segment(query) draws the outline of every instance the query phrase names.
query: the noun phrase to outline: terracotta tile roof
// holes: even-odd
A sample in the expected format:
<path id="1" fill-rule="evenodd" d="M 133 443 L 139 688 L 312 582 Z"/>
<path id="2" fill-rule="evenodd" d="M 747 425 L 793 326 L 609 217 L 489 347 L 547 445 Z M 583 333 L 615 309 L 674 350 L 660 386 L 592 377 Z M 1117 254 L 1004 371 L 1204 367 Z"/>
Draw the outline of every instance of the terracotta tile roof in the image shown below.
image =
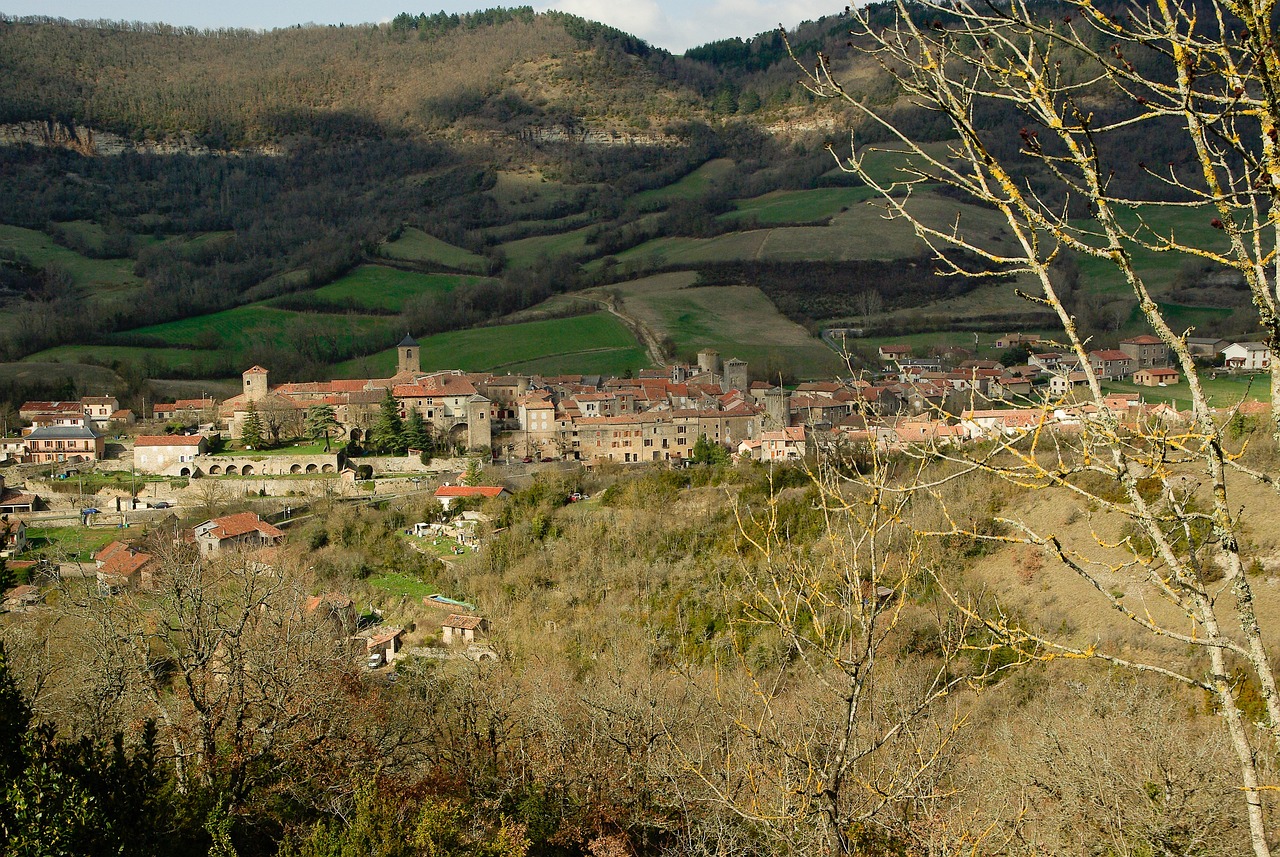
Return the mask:
<path id="1" fill-rule="evenodd" d="M 488 498 L 498 497 L 505 489 L 500 486 L 442 486 L 436 490 L 434 496 L 439 497 L 471 497 L 480 496 Z"/>
<path id="2" fill-rule="evenodd" d="M 98 571 L 104 575 L 128 578 L 154 559 L 152 555 L 136 550 L 121 542 L 113 542 L 97 554 L 95 558 L 100 564 Z"/>
<path id="3" fill-rule="evenodd" d="M 1105 349 L 1104 350 L 1090 351 L 1088 357 L 1106 361 L 1133 360 L 1132 356 L 1124 352 L 1117 349 Z"/>
<path id="4" fill-rule="evenodd" d="M 314 612 L 321 604 L 325 604 L 332 610 L 343 610 L 351 607 L 353 604 L 352 598 L 340 593 L 326 593 L 328 594 L 312 596 L 307 599 L 305 603 L 305 608 L 307 612 Z"/>
<path id="5" fill-rule="evenodd" d="M 1121 340 L 1121 344 L 1156 345 L 1163 344 L 1163 341 L 1154 335 L 1144 334 L 1129 339 Z"/>
<path id="6" fill-rule="evenodd" d="M 268 523 L 263 521 L 254 512 L 243 512 L 218 518 L 211 520 L 216 525 L 209 533 L 219 539 L 232 538 L 255 531 L 259 532 L 268 537 L 280 537 L 284 535 L 282 531 Z"/>
<path id="7" fill-rule="evenodd" d="M 138 436 L 135 441 L 135 448 L 140 447 L 198 447 L 205 439 L 199 435 L 165 435 L 161 436 Z"/>
<path id="8" fill-rule="evenodd" d="M 391 642 L 405 633 L 402 628 L 389 628 L 375 633 L 369 637 L 366 644 L 368 649 Z"/>
<path id="9" fill-rule="evenodd" d="M 0 506 L 16 506 L 31 505 L 35 503 L 38 495 L 23 493 L 15 489 L 6 489 L 0 493 Z"/>
<path id="10" fill-rule="evenodd" d="M 480 628 L 485 621 L 484 617 L 473 615 L 451 614 L 442 622 L 442 627 L 461 630 L 476 630 Z"/>

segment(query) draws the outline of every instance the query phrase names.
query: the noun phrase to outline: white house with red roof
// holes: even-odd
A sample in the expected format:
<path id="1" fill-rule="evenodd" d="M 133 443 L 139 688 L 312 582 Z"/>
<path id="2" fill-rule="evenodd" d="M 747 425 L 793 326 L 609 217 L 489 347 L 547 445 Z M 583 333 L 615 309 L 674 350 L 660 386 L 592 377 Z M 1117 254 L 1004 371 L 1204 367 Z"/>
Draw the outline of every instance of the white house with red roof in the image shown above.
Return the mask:
<path id="1" fill-rule="evenodd" d="M 207 556 L 238 549 L 249 549 L 279 544 L 283 539 L 284 533 L 252 512 L 243 512 L 209 520 L 194 527 L 192 531 L 194 539 L 202 555 Z"/>
<path id="2" fill-rule="evenodd" d="M 500 486 L 464 486 L 460 485 L 450 486 L 439 487 L 435 492 L 435 497 L 446 511 L 456 501 L 474 498 L 492 499 L 507 495 L 506 489 Z"/>

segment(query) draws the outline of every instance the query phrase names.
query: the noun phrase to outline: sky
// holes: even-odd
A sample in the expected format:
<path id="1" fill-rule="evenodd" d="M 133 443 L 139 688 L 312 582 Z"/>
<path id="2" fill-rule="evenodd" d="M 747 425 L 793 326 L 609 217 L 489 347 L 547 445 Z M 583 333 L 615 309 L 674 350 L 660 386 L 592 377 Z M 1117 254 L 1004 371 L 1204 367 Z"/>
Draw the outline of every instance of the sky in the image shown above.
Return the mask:
<path id="1" fill-rule="evenodd" d="M 157 22 L 204 28 L 234 27 L 268 29 L 303 23 L 346 24 L 388 21 L 400 12 L 459 12 L 497 6 L 533 5 L 537 11 L 556 9 L 608 24 L 677 53 L 696 45 L 733 36 L 748 37 L 776 28 L 780 23 L 790 28 L 801 22 L 837 11 L 838 2 L 825 4 L 811 0 L 603 0 L 555 0 L 531 3 L 527 0 L 494 0 L 460 4 L 425 0 L 304 0 L 223 0 L 219 2 L 174 2 L 170 0 L 0 0 L 0 12 L 14 16 L 38 15 L 71 19 L 100 19 Z"/>

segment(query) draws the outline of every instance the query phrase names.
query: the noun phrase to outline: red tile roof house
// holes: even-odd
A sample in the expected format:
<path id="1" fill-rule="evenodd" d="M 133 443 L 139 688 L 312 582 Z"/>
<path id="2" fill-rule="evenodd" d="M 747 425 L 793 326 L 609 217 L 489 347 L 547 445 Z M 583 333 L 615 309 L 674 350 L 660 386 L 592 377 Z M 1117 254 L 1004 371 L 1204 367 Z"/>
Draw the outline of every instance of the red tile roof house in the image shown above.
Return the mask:
<path id="1" fill-rule="evenodd" d="M 474 643 L 477 638 L 487 635 L 489 628 L 487 618 L 473 615 L 451 614 L 442 623 L 442 640 L 447 645 L 453 644 Z"/>
<path id="2" fill-rule="evenodd" d="M 1088 356 L 1090 364 L 1099 378 L 1105 380 L 1121 380 L 1131 375 L 1134 370 L 1136 361 L 1128 354 L 1117 349 L 1107 349 L 1089 352 Z"/>
<path id="3" fill-rule="evenodd" d="M 199 435 L 171 435 L 151 436 L 143 435 L 136 438 L 134 449 L 134 464 L 137 471 L 151 474 L 162 473 L 174 465 L 189 464 L 186 475 L 192 475 L 195 458 L 206 452 L 206 439 Z"/>
<path id="4" fill-rule="evenodd" d="M 1142 386 L 1159 386 L 1180 383 L 1180 374 L 1178 370 L 1170 368 L 1147 368 L 1134 372 L 1133 383 Z"/>
<path id="5" fill-rule="evenodd" d="M 96 574 L 99 590 L 103 592 L 115 592 L 154 588 L 155 578 L 158 564 L 153 555 L 139 551 L 123 542 L 113 541 L 98 552 L 95 556 Z"/>
<path id="6" fill-rule="evenodd" d="M 262 520 L 253 512 L 244 512 L 210 520 L 196 526 L 192 531 L 194 539 L 199 548 L 201 555 L 206 556 L 240 548 L 254 548 L 277 544 L 283 540 L 284 532 Z"/>
<path id="7" fill-rule="evenodd" d="M 492 499 L 502 496 L 507 493 L 506 489 L 500 486 L 442 486 L 436 490 L 435 496 L 447 512 L 451 504 L 457 500 L 479 497 L 485 499 Z"/>

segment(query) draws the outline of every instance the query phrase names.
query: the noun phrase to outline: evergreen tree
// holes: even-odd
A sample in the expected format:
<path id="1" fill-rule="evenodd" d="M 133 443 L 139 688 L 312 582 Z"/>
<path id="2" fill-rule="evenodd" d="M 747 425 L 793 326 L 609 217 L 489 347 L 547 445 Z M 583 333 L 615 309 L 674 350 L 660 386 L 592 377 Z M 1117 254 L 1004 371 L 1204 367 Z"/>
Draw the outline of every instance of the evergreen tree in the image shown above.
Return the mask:
<path id="1" fill-rule="evenodd" d="M 433 453 L 431 432 L 419 410 L 415 409 L 409 413 L 405 429 L 405 443 L 407 448 L 416 449 L 425 453 Z"/>
<path id="2" fill-rule="evenodd" d="M 330 452 L 330 438 L 338 431 L 339 427 L 333 406 L 328 405 L 317 405 L 308 408 L 305 419 L 305 429 L 309 437 L 317 441 L 323 438 L 326 452 Z"/>
<path id="3" fill-rule="evenodd" d="M 729 458 L 728 452 L 723 445 L 709 440 L 703 433 L 695 443 L 691 452 L 690 459 L 693 463 L 713 465 L 724 464 L 728 462 Z"/>
<path id="4" fill-rule="evenodd" d="M 255 403 L 250 402 L 242 426 L 240 439 L 243 446 L 248 449 L 260 449 L 263 445 L 263 429 L 261 417 L 258 413 Z"/>
<path id="5" fill-rule="evenodd" d="M 380 406 L 379 416 L 369 435 L 369 445 L 379 454 L 404 454 L 406 448 L 404 423 L 399 413 L 399 408 L 389 388 Z"/>
<path id="6" fill-rule="evenodd" d="M 462 485 L 474 487 L 481 484 L 483 477 L 479 458 L 473 457 L 468 459 L 466 469 L 461 479 Z"/>

